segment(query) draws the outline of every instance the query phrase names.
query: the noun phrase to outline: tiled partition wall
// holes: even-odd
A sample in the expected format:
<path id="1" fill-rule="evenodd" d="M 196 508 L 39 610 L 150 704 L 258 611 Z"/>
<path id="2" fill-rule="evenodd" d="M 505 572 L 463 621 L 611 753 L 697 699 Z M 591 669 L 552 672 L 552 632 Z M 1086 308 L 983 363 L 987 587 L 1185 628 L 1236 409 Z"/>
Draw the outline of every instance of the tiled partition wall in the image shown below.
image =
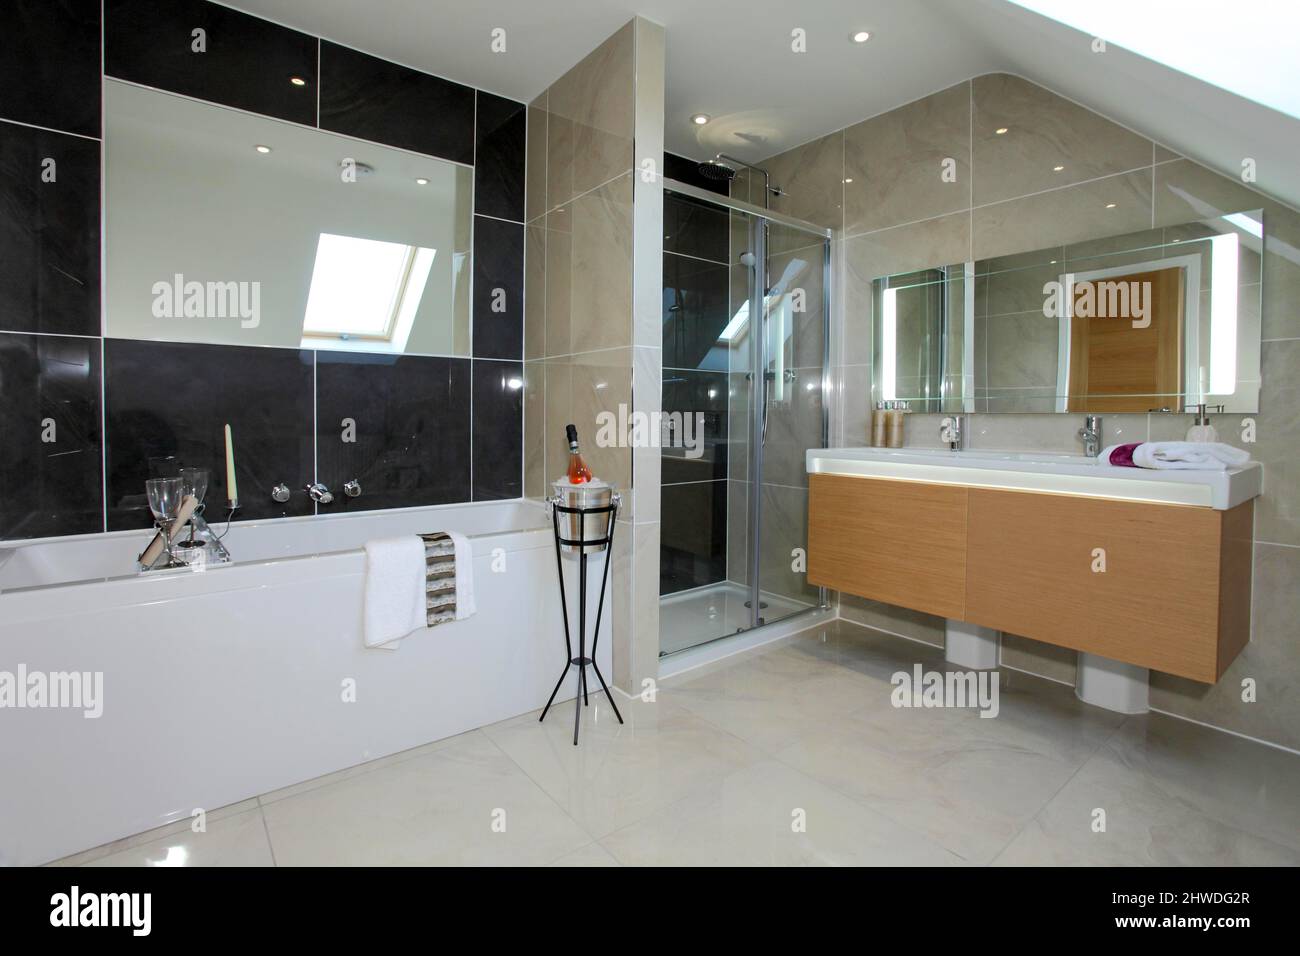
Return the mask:
<path id="1" fill-rule="evenodd" d="M 569 457 L 563 429 L 570 421 L 577 426 L 584 457 L 596 475 L 616 487 L 623 496 L 611 575 L 615 682 L 627 689 L 658 673 L 659 447 L 630 447 L 624 430 L 610 442 L 597 430 L 603 413 L 622 423 L 659 411 L 661 358 L 662 227 L 663 28 L 636 17 L 555 82 L 528 106 L 527 266 L 525 332 L 525 493 L 529 498 L 550 495 L 552 481 L 564 475 Z"/>
<path id="2" fill-rule="evenodd" d="M 522 496 L 523 241 L 526 109 L 522 104 L 385 61 L 204 0 L 106 0 L 87 0 L 10 0 L 0 17 L 0 379 L 0 540 L 143 527 L 151 521 L 142 493 L 152 459 L 211 468 L 210 501 L 224 498 L 222 426 L 229 421 L 236 437 L 241 520 L 312 514 L 303 486 L 316 479 L 335 489 L 358 477 L 364 493 L 356 500 L 337 495 L 329 513 Z M 393 356 L 276 348 L 182 344 L 101 338 L 101 45 L 104 75 L 474 166 L 473 357 Z M 357 420 L 359 440 L 343 447 L 336 424 L 344 414 Z M 269 491 L 281 481 L 295 490 L 286 504 L 274 503 Z M 505 312 L 492 312 L 488 298 L 494 288 L 506 289 Z M 191 30 L 207 30 L 207 52 L 191 52 Z M 55 182 L 41 179 L 46 159 L 55 161 Z"/>
<path id="3" fill-rule="evenodd" d="M 1152 673 L 1152 707 L 1300 750 L 1300 628 L 1300 342 L 1300 213 L 1229 176 L 1221 175 L 1022 78 L 998 74 L 981 76 L 773 157 L 767 165 L 788 194 L 776 200 L 775 208 L 836 227 L 837 300 L 832 444 L 868 445 L 871 387 L 871 280 L 881 275 L 969 259 L 1003 255 L 1263 207 L 1266 233 L 1261 302 L 1245 297 L 1240 307 L 1262 309 L 1262 390 L 1258 415 L 1217 417 L 1220 439 L 1247 449 L 1265 468 L 1265 493 L 1256 503 L 1252 641 L 1214 687 Z M 971 415 L 970 447 L 1077 452 L 1078 415 Z M 840 607 L 846 617 L 936 645 L 943 643 L 943 620 L 844 596 Z M 1003 664 L 1074 683 L 1075 654 L 1008 634 L 1003 642 Z M 1182 438 L 1192 420 L 1186 415 L 1106 415 L 1105 441 Z M 938 447 L 937 416 L 917 414 L 908 419 L 908 444 Z M 1258 441 L 1241 442 L 1243 418 L 1256 421 Z M 945 182 L 939 174 L 944 159 L 955 160 L 956 182 Z M 1256 701 L 1243 701 L 1243 681 L 1256 681 Z"/>

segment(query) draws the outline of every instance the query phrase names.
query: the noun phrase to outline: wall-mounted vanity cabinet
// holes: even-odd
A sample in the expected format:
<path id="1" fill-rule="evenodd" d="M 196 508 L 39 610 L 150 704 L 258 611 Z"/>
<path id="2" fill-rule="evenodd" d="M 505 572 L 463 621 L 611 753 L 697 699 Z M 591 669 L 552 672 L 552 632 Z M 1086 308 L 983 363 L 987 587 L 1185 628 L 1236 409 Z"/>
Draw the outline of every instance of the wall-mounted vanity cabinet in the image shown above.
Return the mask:
<path id="1" fill-rule="evenodd" d="M 1262 482 L 1258 465 L 1222 473 L 1151 472 L 1103 467 L 1085 460 L 1036 462 L 1020 456 L 910 452 L 887 454 L 878 449 L 809 451 L 809 580 L 813 584 L 1209 683 L 1216 682 L 1249 638 L 1253 502 Z"/>

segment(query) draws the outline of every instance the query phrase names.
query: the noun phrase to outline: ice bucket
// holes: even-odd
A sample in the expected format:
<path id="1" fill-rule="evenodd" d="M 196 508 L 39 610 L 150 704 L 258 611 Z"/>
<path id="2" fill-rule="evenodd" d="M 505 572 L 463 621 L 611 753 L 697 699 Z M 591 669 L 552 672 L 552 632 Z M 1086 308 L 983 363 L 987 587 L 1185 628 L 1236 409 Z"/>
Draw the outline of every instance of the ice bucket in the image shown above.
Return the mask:
<path id="1" fill-rule="evenodd" d="M 553 482 L 555 494 L 548 499 L 551 506 L 586 509 L 606 507 L 619 504 L 619 497 L 608 484 L 598 480 L 572 485 L 566 479 Z M 605 550 L 612 512 L 607 512 L 583 515 L 561 512 L 557 515 L 560 538 L 600 543 L 587 545 L 582 549 L 588 554 L 597 553 Z M 562 545 L 562 550 L 567 553 L 575 553 L 580 550 L 578 545 Z"/>

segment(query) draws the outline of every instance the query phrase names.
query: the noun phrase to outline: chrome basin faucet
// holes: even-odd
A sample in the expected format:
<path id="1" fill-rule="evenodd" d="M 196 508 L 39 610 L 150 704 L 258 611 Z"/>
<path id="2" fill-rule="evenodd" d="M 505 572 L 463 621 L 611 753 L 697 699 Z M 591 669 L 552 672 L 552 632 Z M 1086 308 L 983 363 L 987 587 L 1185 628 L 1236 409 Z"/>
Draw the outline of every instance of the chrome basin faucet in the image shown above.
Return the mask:
<path id="1" fill-rule="evenodd" d="M 965 446 L 965 440 L 964 421 L 962 415 L 954 415 L 943 418 L 940 423 L 940 440 L 948 445 L 949 449 L 953 451 L 962 450 Z"/>
<path id="2" fill-rule="evenodd" d="M 1102 417 L 1095 415 L 1086 415 L 1083 427 L 1078 430 L 1078 437 L 1082 440 L 1084 447 L 1084 454 L 1089 457 L 1095 457 L 1100 453 L 1102 444 Z"/>

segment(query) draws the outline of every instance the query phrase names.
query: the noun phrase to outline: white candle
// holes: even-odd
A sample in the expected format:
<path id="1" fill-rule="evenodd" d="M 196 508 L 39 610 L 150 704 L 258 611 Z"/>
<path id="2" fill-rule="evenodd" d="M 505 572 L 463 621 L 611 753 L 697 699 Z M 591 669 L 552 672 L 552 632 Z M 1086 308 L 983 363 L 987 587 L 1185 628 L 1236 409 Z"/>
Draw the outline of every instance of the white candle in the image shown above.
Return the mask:
<path id="1" fill-rule="evenodd" d="M 227 423 L 224 428 L 226 465 L 226 480 L 227 496 L 230 506 L 234 507 L 238 500 L 231 427 Z"/>

